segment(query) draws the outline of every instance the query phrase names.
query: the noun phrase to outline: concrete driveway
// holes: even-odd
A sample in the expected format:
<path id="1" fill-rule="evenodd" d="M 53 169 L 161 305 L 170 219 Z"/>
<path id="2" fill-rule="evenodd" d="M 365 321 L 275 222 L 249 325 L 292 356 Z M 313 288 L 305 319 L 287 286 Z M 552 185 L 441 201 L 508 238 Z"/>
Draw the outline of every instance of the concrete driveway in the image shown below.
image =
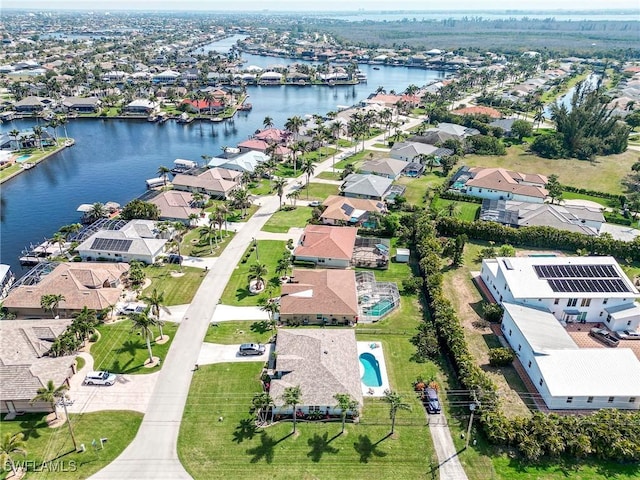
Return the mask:
<path id="1" fill-rule="evenodd" d="M 248 306 L 244 307 L 219 304 L 217 305 L 213 315 L 212 321 L 213 323 L 220 322 L 238 320 L 253 320 L 258 321 L 269 320 L 268 312 L 263 311 L 260 306 Z"/>
<path id="2" fill-rule="evenodd" d="M 93 369 L 93 358 L 88 354 L 84 352 L 79 355 L 87 361 L 84 367 L 70 379 L 70 387 L 68 394 L 73 404 L 67 407 L 70 413 L 84 413 L 107 410 L 132 410 L 145 413 L 149 404 L 151 395 L 155 388 L 159 373 L 135 375 L 118 375 L 116 383 L 112 386 L 84 385 L 82 383 L 87 373 Z"/>
<path id="3" fill-rule="evenodd" d="M 267 344 L 265 353 L 261 355 L 241 356 L 238 353 L 240 344 L 234 345 L 224 345 L 204 342 L 201 347 L 198 359 L 198 364 L 202 365 L 219 363 L 242 362 L 266 362 L 271 351 L 271 344 Z"/>

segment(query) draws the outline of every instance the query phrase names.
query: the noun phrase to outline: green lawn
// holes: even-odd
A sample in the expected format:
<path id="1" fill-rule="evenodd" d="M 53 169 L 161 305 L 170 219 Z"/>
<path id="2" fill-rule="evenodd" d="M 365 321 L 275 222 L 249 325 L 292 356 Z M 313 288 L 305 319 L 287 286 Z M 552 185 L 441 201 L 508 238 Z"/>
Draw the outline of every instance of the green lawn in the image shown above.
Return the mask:
<path id="1" fill-rule="evenodd" d="M 221 344 L 261 343 L 267 343 L 271 337 L 275 334 L 275 331 L 270 329 L 266 321 L 227 321 L 219 323 L 217 326 L 210 326 L 204 340 L 206 342 Z"/>
<path id="2" fill-rule="evenodd" d="M 90 352 L 94 359 L 94 370 L 106 370 L 116 373 L 139 374 L 153 373 L 160 370 L 160 366 L 145 369 L 144 362 L 149 358 L 146 343 L 137 331 L 132 332 L 132 322 L 128 319 L 111 324 L 105 324 L 98 327 L 100 338 L 91 348 Z M 163 333 L 170 336 L 170 340 L 163 344 L 157 344 L 153 340 L 151 344 L 153 355 L 164 360 L 178 328 L 178 324 L 173 322 L 164 322 Z M 159 336 L 159 329 L 153 326 L 152 330 L 155 335 Z"/>
<path id="3" fill-rule="evenodd" d="M 395 183 L 407 187 L 403 195 L 407 200 L 409 204 L 420 206 L 425 206 L 425 195 L 428 189 L 440 186 L 445 180 L 445 178 L 439 175 L 439 172 L 430 172 L 415 178 L 404 176 L 400 177 Z"/>
<path id="4" fill-rule="evenodd" d="M 168 265 L 158 266 L 152 265 L 145 267 L 145 274 L 151 281 L 150 286 L 143 290 L 143 294 L 147 294 L 153 291 L 154 288 L 164 293 L 164 304 L 167 306 L 187 304 L 191 302 L 201 283 L 205 272 L 201 269 L 193 267 L 182 267 L 183 274 L 180 276 L 173 276 L 172 272 L 176 275 L 180 275 L 179 271 L 180 267 L 175 264 L 166 264 Z"/>
<path id="5" fill-rule="evenodd" d="M 443 216 L 449 216 L 448 205 L 455 204 L 453 215 L 454 216 L 463 220 L 474 222 L 477 218 L 481 205 L 477 203 L 459 201 L 455 201 L 438 198 L 432 202 L 431 206 L 437 211 L 442 211 Z"/>
<path id="6" fill-rule="evenodd" d="M 179 457 L 187 470 L 195 479 L 223 478 L 290 479 L 313 478 L 383 478 L 387 479 L 426 478 L 429 463 L 434 460 L 429 432 L 424 426 L 425 420 L 424 411 L 414 398 L 407 398 L 415 408 L 410 412 L 398 412 L 395 438 L 387 437 L 390 427 L 388 406 L 380 400 L 366 399 L 360 424 L 347 424 L 346 435 L 338 436 L 340 423 L 299 424 L 297 434 L 290 437 L 291 423 L 285 422 L 263 429 L 253 429 L 249 409 L 252 395 L 260 390 L 259 379 L 262 362 L 202 366 L 193 379 L 182 422 L 178 442 Z"/>
<path id="7" fill-rule="evenodd" d="M 577 193 L 564 191 L 562 195 L 562 200 L 571 200 L 575 199 L 586 200 L 598 203 L 604 207 L 609 207 L 620 208 L 620 203 L 616 200 L 612 200 L 600 197 Z"/>
<path id="8" fill-rule="evenodd" d="M 253 195 L 261 196 L 270 194 L 272 190 L 272 182 L 267 179 L 262 179 L 258 181 L 252 181 L 249 185 L 249 192 Z"/>
<path id="9" fill-rule="evenodd" d="M 492 167 L 501 167 L 525 173 L 536 173 L 547 175 L 556 174 L 559 178 L 560 183 L 580 188 L 593 189 L 614 194 L 624 193 L 621 181 L 629 172 L 632 164 L 638 159 L 638 152 L 629 150 L 621 154 L 602 157 L 598 157 L 592 162 L 574 159 L 564 159 L 554 160 L 541 158 L 524 151 L 524 146 L 518 146 L 507 147 L 507 154 L 503 156 L 490 156 L 468 155 L 463 158 L 460 163 L 469 166 Z"/>
<path id="10" fill-rule="evenodd" d="M 75 453 L 66 423 L 54 429 L 46 425 L 46 414 L 33 414 L 20 416 L 16 420 L 0 422 L 2 434 L 22 432 L 26 443 L 27 456 L 23 457 L 16 455 L 12 456 L 15 462 L 32 462 L 25 479 L 54 479 L 67 480 L 86 479 L 113 461 L 133 439 L 142 420 L 143 414 L 129 411 L 107 411 L 78 415 L 70 414 L 71 423 L 78 445 L 84 443 L 86 447 L 85 453 Z M 103 449 L 95 449 L 92 445 L 92 440 L 101 438 L 108 438 Z M 5 478 L 9 471 L 2 468 L 0 472 L 0 478 Z M 43 466 L 43 462 L 48 462 L 49 467 Z M 40 471 L 33 472 L 34 467 Z M 59 470 L 53 470 L 57 466 Z"/>
<path id="11" fill-rule="evenodd" d="M 375 151 L 371 150 L 359 150 L 358 152 L 347 157 L 335 163 L 335 167 L 340 169 L 344 168 L 349 164 L 354 164 L 354 167 L 357 169 L 362 162 L 367 160 L 374 159 L 384 158 L 388 157 L 388 152 Z"/>
<path id="12" fill-rule="evenodd" d="M 202 235 L 202 231 L 201 228 L 195 228 L 188 232 L 184 237 L 181 243 L 181 254 L 185 256 L 204 257 L 219 256 L 224 250 L 235 234 L 234 232 L 228 232 L 223 229 L 222 232 L 223 237 L 221 242 L 219 235 L 217 246 L 213 239 L 211 240 L 212 244 L 209 243 L 209 239 Z"/>
<path id="13" fill-rule="evenodd" d="M 335 174 L 331 171 L 325 171 L 320 173 L 316 176 L 320 179 L 333 180 L 341 180 L 341 174 L 337 172 Z"/>
<path id="14" fill-rule="evenodd" d="M 292 210 L 279 210 L 270 218 L 262 229 L 264 231 L 276 233 L 287 233 L 291 227 L 305 227 L 311 218 L 312 208 L 304 206 L 298 206 Z"/>
<path id="15" fill-rule="evenodd" d="M 313 181 L 309 183 L 309 188 L 307 189 L 306 185 L 302 188 L 301 193 L 300 199 L 303 200 L 309 199 L 310 200 L 318 200 L 322 201 L 326 199 L 329 195 L 337 195 L 339 192 L 339 186 L 337 185 L 321 183 L 314 183 Z"/>
<path id="16" fill-rule="evenodd" d="M 249 283 L 248 274 L 250 266 L 256 262 L 256 251 L 253 251 L 249 259 L 246 263 L 239 263 L 228 282 L 221 298 L 221 303 L 227 305 L 240 305 L 245 306 L 258 305 L 261 298 L 265 297 L 266 293 L 258 295 L 250 295 L 248 288 Z M 267 278 L 273 296 L 279 295 L 280 285 L 275 272 L 277 261 L 282 257 L 286 243 L 282 241 L 268 240 L 257 240 L 258 247 L 257 252 L 259 258 L 259 262 L 266 265 L 268 271 Z M 249 247 L 247 251 L 250 251 L 252 247 Z"/>

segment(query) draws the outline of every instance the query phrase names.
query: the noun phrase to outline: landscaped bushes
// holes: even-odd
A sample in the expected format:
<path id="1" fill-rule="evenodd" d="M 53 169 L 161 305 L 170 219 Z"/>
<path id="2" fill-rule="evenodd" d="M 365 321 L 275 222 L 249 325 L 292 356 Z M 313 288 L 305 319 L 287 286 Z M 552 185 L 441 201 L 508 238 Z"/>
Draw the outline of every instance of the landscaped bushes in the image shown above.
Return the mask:
<path id="1" fill-rule="evenodd" d="M 515 358 L 514 353 L 511 349 L 502 347 L 492 348 L 489 351 L 489 362 L 491 366 L 506 366 L 511 364 Z"/>
<path id="2" fill-rule="evenodd" d="M 578 233 L 559 230 L 551 227 L 522 227 L 517 229 L 501 225 L 495 222 L 469 222 L 453 217 L 440 217 L 436 223 L 437 233 L 443 236 L 454 237 L 465 233 L 470 239 L 507 243 L 517 246 L 557 249 L 572 251 L 583 250 L 593 255 L 608 255 L 625 259 L 640 260 L 640 239 L 629 242 L 603 237 L 590 236 Z"/>
<path id="3" fill-rule="evenodd" d="M 561 185 L 561 189 L 566 192 L 570 192 L 575 193 L 592 196 L 609 199 L 616 200 L 622 204 L 626 198 L 624 195 L 620 195 L 588 189 L 574 187 L 566 185 Z"/>
<path id="4" fill-rule="evenodd" d="M 473 203 L 482 204 L 483 199 L 482 198 L 464 194 L 452 192 L 445 190 L 438 194 L 439 198 L 456 201 L 460 201 Z"/>
<path id="5" fill-rule="evenodd" d="M 422 331 L 428 332 L 434 325 L 441 344 L 449 355 L 463 387 L 474 392 L 480 403 L 479 413 L 480 423 L 485 434 L 491 443 L 515 448 L 522 457 L 530 461 L 536 461 L 546 457 L 556 457 L 580 458 L 592 456 L 602 459 L 626 462 L 636 462 L 640 460 L 640 412 L 623 412 L 612 409 L 603 409 L 590 415 L 579 416 L 536 413 L 530 417 L 507 418 L 500 409 L 496 387 L 489 377 L 477 364 L 469 350 L 461 324 L 452 305 L 443 292 L 441 244 L 436 235 L 436 229 L 429 215 L 425 213 L 416 221 L 415 230 L 416 248 L 419 259 L 420 271 L 424 278 L 430 318 L 425 317 L 425 328 L 413 338 L 420 337 Z M 487 235 L 498 233 L 503 237 L 513 236 L 512 232 L 499 230 L 483 229 L 473 230 L 473 226 L 482 224 L 459 221 L 447 218 L 437 224 L 440 233 L 455 231 L 454 235 L 466 233 L 473 238 L 473 233 Z M 550 229 L 561 234 L 555 238 L 556 243 L 552 244 L 553 237 L 545 237 L 543 241 L 552 248 L 568 248 L 562 241 L 564 232 Z M 506 359 L 506 354 L 495 352 L 494 356 Z M 511 238 L 502 238 L 515 244 L 519 243 Z M 529 233 L 523 238 L 530 239 Z M 487 237 L 495 241 L 496 237 Z"/>

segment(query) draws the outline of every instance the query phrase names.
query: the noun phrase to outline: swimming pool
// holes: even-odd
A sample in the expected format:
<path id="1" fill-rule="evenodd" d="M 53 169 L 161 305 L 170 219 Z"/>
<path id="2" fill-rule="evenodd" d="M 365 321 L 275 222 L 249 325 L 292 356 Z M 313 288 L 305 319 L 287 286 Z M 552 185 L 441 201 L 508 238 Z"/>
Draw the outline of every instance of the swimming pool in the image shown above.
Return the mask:
<path id="1" fill-rule="evenodd" d="M 371 315 L 380 317 L 384 315 L 394 308 L 393 302 L 387 299 L 383 299 L 373 305 L 367 314 Z"/>
<path id="2" fill-rule="evenodd" d="M 368 387 L 378 387 L 382 385 L 382 380 L 379 363 L 375 356 L 371 353 L 365 352 L 359 356 L 360 363 L 363 368 L 363 374 L 360 380 Z"/>
<path id="3" fill-rule="evenodd" d="M 16 158 L 16 162 L 21 163 L 29 159 L 32 156 L 29 154 L 23 154 Z"/>

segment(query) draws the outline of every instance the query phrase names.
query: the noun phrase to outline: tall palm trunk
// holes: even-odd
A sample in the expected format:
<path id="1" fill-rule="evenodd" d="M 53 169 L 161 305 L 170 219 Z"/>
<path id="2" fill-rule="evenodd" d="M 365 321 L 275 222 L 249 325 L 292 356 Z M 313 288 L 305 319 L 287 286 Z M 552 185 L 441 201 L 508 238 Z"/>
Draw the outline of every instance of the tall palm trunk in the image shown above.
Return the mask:
<path id="1" fill-rule="evenodd" d="M 153 357 L 150 340 L 150 336 L 148 333 L 146 336 L 146 344 L 148 349 L 149 357 L 149 361 L 152 362 L 153 362 Z"/>

